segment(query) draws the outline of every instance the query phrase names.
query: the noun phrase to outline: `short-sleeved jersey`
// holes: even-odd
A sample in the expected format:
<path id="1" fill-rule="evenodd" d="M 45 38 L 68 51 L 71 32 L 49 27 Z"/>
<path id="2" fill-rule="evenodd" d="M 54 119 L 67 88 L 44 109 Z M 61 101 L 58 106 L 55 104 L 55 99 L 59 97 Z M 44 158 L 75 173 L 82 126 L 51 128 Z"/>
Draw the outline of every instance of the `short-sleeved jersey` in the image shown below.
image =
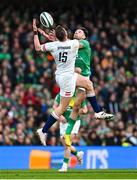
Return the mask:
<path id="1" fill-rule="evenodd" d="M 67 110 L 64 112 L 63 116 L 67 119 L 68 119 L 70 115 L 74 105 L 76 97 L 76 92 L 75 92 L 72 98 L 71 99 L 71 100 L 68 107 L 67 106 Z M 55 102 L 59 105 L 60 103 L 60 94 L 57 94 L 55 98 Z M 82 108 L 86 106 L 87 105 L 87 101 L 86 100 L 82 102 L 81 107 Z"/>
<path id="2" fill-rule="evenodd" d="M 68 73 L 69 74 L 73 74 L 74 72 L 76 56 L 77 56 L 79 45 L 79 41 L 77 40 L 69 40 L 62 42 L 58 41 L 46 43 L 42 45 L 41 46 L 41 50 L 44 51 L 49 51 L 52 55 L 54 58 L 55 62 L 57 66 L 56 72 L 55 73 L 56 75 L 60 75 Z"/>
<path id="3" fill-rule="evenodd" d="M 78 55 L 76 59 L 75 67 L 77 67 L 81 68 L 82 72 L 81 73 L 82 75 L 88 77 L 86 76 L 90 76 L 91 72 L 90 71 L 90 66 L 92 58 L 92 53 L 89 42 L 86 40 L 81 40 L 79 41 L 83 46 L 83 48 L 80 48 L 78 51 Z"/>

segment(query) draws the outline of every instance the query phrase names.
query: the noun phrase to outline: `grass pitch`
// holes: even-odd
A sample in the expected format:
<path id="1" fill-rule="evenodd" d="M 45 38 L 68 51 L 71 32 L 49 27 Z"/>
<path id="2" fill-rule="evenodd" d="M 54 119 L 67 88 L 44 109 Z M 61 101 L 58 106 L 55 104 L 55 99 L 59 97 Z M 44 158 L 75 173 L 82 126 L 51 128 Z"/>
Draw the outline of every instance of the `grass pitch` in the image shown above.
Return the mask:
<path id="1" fill-rule="evenodd" d="M 0 170 L 0 179 L 137 179 L 137 170 L 133 170 L 129 169 L 125 170 L 121 169 L 123 170 L 69 170 L 68 172 L 64 173 L 60 173 L 56 170 Z"/>

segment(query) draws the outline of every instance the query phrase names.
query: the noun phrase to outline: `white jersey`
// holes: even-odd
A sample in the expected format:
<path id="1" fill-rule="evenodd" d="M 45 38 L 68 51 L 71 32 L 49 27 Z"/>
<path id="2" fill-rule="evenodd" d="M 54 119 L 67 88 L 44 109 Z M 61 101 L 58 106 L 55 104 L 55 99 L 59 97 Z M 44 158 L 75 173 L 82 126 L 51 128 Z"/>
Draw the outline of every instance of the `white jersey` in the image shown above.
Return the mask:
<path id="1" fill-rule="evenodd" d="M 74 72 L 76 56 L 77 56 L 79 45 L 79 41 L 77 40 L 68 40 L 64 42 L 62 42 L 58 41 L 46 43 L 42 45 L 41 46 L 41 50 L 44 51 L 49 51 L 52 55 L 54 58 L 55 62 L 57 66 L 57 68 L 55 74 L 57 75 L 66 74 L 73 74 Z"/>

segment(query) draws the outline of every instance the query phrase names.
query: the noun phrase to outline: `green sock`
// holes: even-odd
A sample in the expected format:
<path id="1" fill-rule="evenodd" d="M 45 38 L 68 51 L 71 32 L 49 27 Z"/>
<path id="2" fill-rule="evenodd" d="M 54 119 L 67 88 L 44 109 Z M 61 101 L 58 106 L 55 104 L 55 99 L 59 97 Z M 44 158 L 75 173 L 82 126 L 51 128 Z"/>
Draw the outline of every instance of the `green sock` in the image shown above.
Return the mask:
<path id="1" fill-rule="evenodd" d="M 77 156 L 78 151 L 77 153 L 77 151 L 72 151 L 71 153 L 76 156 Z"/>
<path id="2" fill-rule="evenodd" d="M 64 157 L 63 163 L 64 161 L 67 165 L 69 161 L 69 158 Z"/>
<path id="3" fill-rule="evenodd" d="M 70 118 L 68 120 L 68 125 L 66 130 L 66 134 L 69 135 L 70 135 L 72 131 L 76 121 Z"/>

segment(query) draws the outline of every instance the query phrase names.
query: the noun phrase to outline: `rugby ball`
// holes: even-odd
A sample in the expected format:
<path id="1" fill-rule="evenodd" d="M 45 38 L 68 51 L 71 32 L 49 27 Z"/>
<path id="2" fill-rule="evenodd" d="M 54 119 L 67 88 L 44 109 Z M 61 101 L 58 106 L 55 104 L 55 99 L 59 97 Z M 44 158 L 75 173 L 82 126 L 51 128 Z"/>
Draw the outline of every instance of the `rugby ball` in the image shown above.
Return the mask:
<path id="1" fill-rule="evenodd" d="M 40 21 L 43 26 L 47 28 L 51 28 L 53 26 L 54 22 L 54 21 L 51 15 L 47 12 L 42 12 L 40 15 Z"/>

